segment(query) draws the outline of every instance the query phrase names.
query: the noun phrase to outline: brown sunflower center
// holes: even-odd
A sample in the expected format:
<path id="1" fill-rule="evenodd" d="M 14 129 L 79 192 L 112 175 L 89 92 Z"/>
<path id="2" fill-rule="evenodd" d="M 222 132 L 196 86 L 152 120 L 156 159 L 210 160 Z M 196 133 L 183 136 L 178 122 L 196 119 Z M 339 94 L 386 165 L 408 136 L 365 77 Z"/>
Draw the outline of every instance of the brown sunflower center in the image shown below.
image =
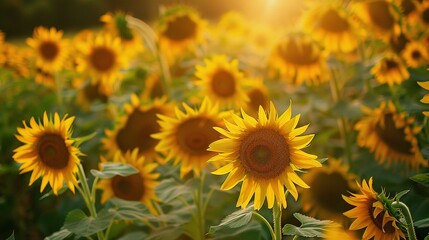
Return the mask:
<path id="1" fill-rule="evenodd" d="M 401 3 L 401 5 L 402 11 L 405 16 L 409 15 L 411 13 L 416 10 L 416 6 L 412 0 L 403 0 Z"/>
<path id="2" fill-rule="evenodd" d="M 381 0 L 379 1 L 372 1 L 367 3 L 368 5 L 368 12 L 371 22 L 381 29 L 388 30 L 392 29 L 395 23 L 395 21 L 394 17 L 391 12 L 389 3 L 387 1 Z"/>
<path id="3" fill-rule="evenodd" d="M 324 13 L 321 18 L 320 23 L 320 27 L 327 31 L 337 33 L 347 31 L 349 28 L 349 24 L 346 19 L 340 16 L 338 12 L 334 9 L 330 9 Z"/>
<path id="4" fill-rule="evenodd" d="M 180 148 L 184 150 L 188 153 L 192 155 L 204 155 L 209 153 L 207 149 L 210 143 L 214 142 L 215 140 L 219 139 L 219 134 L 212 128 L 217 126 L 212 120 L 201 117 L 197 117 L 185 121 L 178 126 L 177 139 Z"/>
<path id="5" fill-rule="evenodd" d="M 152 138 L 150 135 L 159 132 L 160 128 L 157 122 L 157 118 L 156 114 L 161 112 L 157 109 L 152 109 L 145 111 L 135 109 L 129 116 L 127 121 L 124 127 L 118 131 L 116 138 L 117 143 L 121 151 L 124 153 L 135 148 L 138 148 L 140 153 L 149 151 L 153 149 L 158 142 L 158 140 Z"/>
<path id="6" fill-rule="evenodd" d="M 233 95 L 235 93 L 236 89 L 236 82 L 234 77 L 230 72 L 223 69 L 219 69 L 213 74 L 211 82 L 211 86 L 213 90 L 216 94 L 217 95 L 221 97 L 229 97 Z"/>
<path id="7" fill-rule="evenodd" d="M 379 122 L 375 127 L 375 131 L 382 141 L 386 144 L 393 150 L 397 151 L 404 154 L 409 154 L 407 155 L 413 154 L 412 145 L 407 139 L 406 141 L 405 128 L 403 127 L 396 127 L 393 117 L 393 114 L 387 113 L 384 117 L 384 128 Z"/>
<path id="8" fill-rule="evenodd" d="M 331 212 L 340 213 L 340 214 L 350 209 L 350 205 L 343 200 L 342 195 L 348 195 L 348 191 L 352 191 L 349 186 L 347 181 L 343 175 L 339 172 L 335 172 L 329 173 L 322 172 L 318 173 L 310 184 L 311 189 L 311 193 L 315 202 L 321 207 Z"/>
<path id="9" fill-rule="evenodd" d="M 385 62 L 386 70 L 388 70 L 397 69 L 398 67 L 398 62 L 394 60 L 390 59 L 386 59 Z"/>
<path id="10" fill-rule="evenodd" d="M 427 24 L 429 24 L 429 8 L 427 8 L 423 11 L 422 12 L 421 16 L 423 21 Z"/>
<path id="11" fill-rule="evenodd" d="M 420 51 L 418 50 L 414 50 L 413 52 L 412 50 L 411 57 L 416 60 L 417 60 L 421 59 L 422 55 Z"/>
<path id="12" fill-rule="evenodd" d="M 286 62 L 298 65 L 311 65 L 317 62 L 319 58 L 319 54 L 315 51 L 314 46 L 310 43 L 298 43 L 296 39 L 291 39 L 291 40 L 281 46 L 280 46 L 278 50 L 281 58 Z"/>
<path id="13" fill-rule="evenodd" d="M 70 153 L 64 139 L 60 135 L 54 134 L 46 134 L 41 136 L 39 140 L 37 148 L 38 150 L 38 154 L 42 162 L 47 166 L 51 168 L 58 169 L 63 169 L 68 165 Z"/>
<path id="14" fill-rule="evenodd" d="M 87 99 L 92 102 L 98 100 L 99 100 L 104 103 L 106 103 L 108 99 L 107 95 L 103 94 L 100 90 L 99 88 L 99 84 L 88 84 L 83 88 L 83 92 L 86 98 Z"/>
<path id="15" fill-rule="evenodd" d="M 43 42 L 42 42 L 39 49 L 40 53 L 43 58 L 44 59 L 50 61 L 54 60 L 57 56 L 59 52 L 59 49 L 58 44 L 52 41 L 45 41 Z"/>
<path id="16" fill-rule="evenodd" d="M 267 179 L 278 177 L 285 169 L 289 165 L 290 161 L 289 145 L 283 135 L 274 129 L 266 128 L 260 128 L 248 134 L 242 141 L 240 147 L 240 160 L 246 172 L 252 176 Z"/>
<path id="17" fill-rule="evenodd" d="M 185 15 L 181 16 L 177 16 L 173 21 L 168 22 L 167 27 L 164 33 L 165 36 L 170 39 L 176 41 L 182 41 L 190 38 L 195 35 L 197 25 L 189 16 Z"/>
<path id="18" fill-rule="evenodd" d="M 138 201 L 143 197 L 144 193 L 144 188 L 143 179 L 139 173 L 124 177 L 122 176 L 118 176 L 118 175 L 112 178 L 111 185 L 113 191 L 115 196 L 122 199 L 132 201 Z"/>
<path id="19" fill-rule="evenodd" d="M 406 34 L 401 33 L 401 34 L 397 36 L 393 36 L 390 40 L 389 42 L 392 48 L 396 53 L 400 53 L 405 47 L 409 41 L 409 39 L 404 35 Z"/>
<path id="20" fill-rule="evenodd" d="M 372 206 L 372 202 L 371 204 L 370 202 L 368 212 L 369 210 L 369 215 L 371 219 L 376 226 L 378 228 L 382 231 L 388 234 L 396 233 L 395 232 L 396 228 L 393 226 L 392 221 L 388 221 L 383 228 L 383 219 L 386 210 L 384 210 L 377 215 L 378 216 L 374 218 L 374 212 L 376 208 Z"/>
<path id="21" fill-rule="evenodd" d="M 252 90 L 248 92 L 248 95 L 250 100 L 250 104 L 251 108 L 255 111 L 257 111 L 260 105 L 261 106 L 266 107 L 268 102 L 268 100 L 266 96 L 261 90 L 257 89 L 252 89 Z"/>
<path id="22" fill-rule="evenodd" d="M 104 46 L 97 46 L 99 47 L 94 47 L 89 57 L 90 64 L 98 71 L 101 72 L 105 72 L 111 70 L 114 65 L 115 65 L 116 61 L 116 56 L 112 49 L 109 48 Z"/>

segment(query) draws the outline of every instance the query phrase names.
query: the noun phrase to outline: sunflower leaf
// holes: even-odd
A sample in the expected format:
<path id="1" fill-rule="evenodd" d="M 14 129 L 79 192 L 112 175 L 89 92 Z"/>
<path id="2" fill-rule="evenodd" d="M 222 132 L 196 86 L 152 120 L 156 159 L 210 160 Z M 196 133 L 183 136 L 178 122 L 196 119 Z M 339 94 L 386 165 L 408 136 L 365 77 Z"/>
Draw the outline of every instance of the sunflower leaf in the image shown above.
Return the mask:
<path id="1" fill-rule="evenodd" d="M 119 238 L 118 240 L 142 240 L 147 239 L 147 234 L 145 232 L 141 231 L 135 231 L 137 232 L 132 232 L 125 235 Z"/>
<path id="2" fill-rule="evenodd" d="M 228 228 L 238 228 L 245 225 L 249 223 L 253 215 L 253 204 L 244 209 L 241 209 L 232 213 L 224 218 L 219 225 L 213 226 L 210 227 L 208 234 L 213 234 L 217 231 L 221 229 Z"/>
<path id="3" fill-rule="evenodd" d="M 83 143 L 93 138 L 96 134 L 96 132 L 94 132 L 92 133 L 82 137 L 75 138 L 75 146 L 78 147 Z"/>
<path id="4" fill-rule="evenodd" d="M 316 160 L 318 161 L 322 164 L 326 162 L 327 160 L 328 162 L 328 158 L 321 158 Z"/>
<path id="5" fill-rule="evenodd" d="M 170 178 L 162 181 L 160 183 L 156 188 L 155 190 L 158 197 L 165 203 L 169 203 L 176 199 L 177 197 L 181 196 L 188 197 L 192 197 L 195 188 L 193 188 L 193 182 L 188 182 L 187 184 L 183 184 L 175 180 L 175 179 Z"/>
<path id="6" fill-rule="evenodd" d="M 61 240 L 65 239 L 72 234 L 68 229 L 62 229 L 45 238 L 45 240 Z"/>
<path id="7" fill-rule="evenodd" d="M 11 236 L 10 236 L 5 240 L 15 240 L 14 232 L 12 232 Z"/>
<path id="8" fill-rule="evenodd" d="M 97 218 L 92 217 L 88 217 L 81 209 L 76 209 L 71 211 L 67 214 L 65 222 L 63 228 L 68 230 L 72 233 L 78 236 L 83 237 L 87 237 L 97 233 L 107 228 L 110 223 L 113 219 L 113 215 L 107 211 L 102 211 L 99 213 Z"/>
<path id="9" fill-rule="evenodd" d="M 106 211 L 113 215 L 114 219 L 119 220 L 138 220 L 145 219 L 150 220 L 154 218 L 153 215 L 150 214 L 148 209 L 141 202 L 133 201 L 129 201 L 116 198 L 114 198 L 109 201 L 109 203 L 115 205 L 112 207 L 103 209 L 102 211 Z"/>
<path id="10" fill-rule="evenodd" d="M 421 184 L 426 187 L 429 187 L 429 173 L 419 173 L 421 174 L 417 174 L 409 178 L 412 180 L 420 184 Z"/>
<path id="11" fill-rule="evenodd" d="M 426 219 L 417 220 L 419 221 L 414 222 L 415 227 L 420 228 L 424 228 L 429 227 L 429 218 L 424 218 Z"/>
<path id="12" fill-rule="evenodd" d="M 396 201 L 400 201 L 400 197 L 401 198 L 405 195 L 411 191 L 409 190 L 406 190 L 402 191 L 397 194 L 396 193 L 395 199 Z"/>
<path id="13" fill-rule="evenodd" d="M 103 163 L 102 166 L 102 170 L 100 171 L 93 169 L 90 171 L 93 176 L 103 179 L 108 179 L 113 177 L 117 175 L 125 177 L 128 176 L 138 173 L 138 170 L 136 169 L 132 166 L 128 164 L 118 163 Z"/>
<path id="14" fill-rule="evenodd" d="M 300 227 L 289 224 L 287 224 L 282 228 L 283 235 L 287 235 L 305 237 L 316 237 L 323 238 L 324 236 L 325 227 L 329 224 L 333 222 L 332 221 L 326 220 L 319 220 L 299 213 L 295 213 L 294 216 L 297 220 L 301 222 L 301 226 Z"/>

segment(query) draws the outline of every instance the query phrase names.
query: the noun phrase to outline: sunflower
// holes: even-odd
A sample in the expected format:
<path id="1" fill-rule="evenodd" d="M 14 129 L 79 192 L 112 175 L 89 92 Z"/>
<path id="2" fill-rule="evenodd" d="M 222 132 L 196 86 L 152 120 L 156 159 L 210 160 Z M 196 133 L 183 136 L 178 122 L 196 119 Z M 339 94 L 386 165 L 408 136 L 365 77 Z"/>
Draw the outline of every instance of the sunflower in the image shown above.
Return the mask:
<path id="1" fill-rule="evenodd" d="M 78 91 L 76 99 L 77 104 L 84 110 L 87 111 L 89 110 L 92 103 L 96 102 L 107 103 L 109 98 L 112 96 L 112 92 L 108 91 L 112 88 L 108 87 L 105 87 L 103 82 L 92 83 L 81 78 L 75 78 L 73 81 L 73 85 Z"/>
<path id="2" fill-rule="evenodd" d="M 382 84 L 387 82 L 391 87 L 395 84 L 401 84 L 404 80 L 408 80 L 410 75 L 403 62 L 401 58 L 396 55 L 392 53 L 388 53 L 372 67 L 371 72 L 375 77 L 378 82 Z"/>
<path id="3" fill-rule="evenodd" d="M 123 155 L 119 150 L 115 154 L 112 162 L 128 164 L 138 170 L 138 173 L 125 177 L 117 175 L 110 179 L 102 179 L 97 183 L 97 188 L 102 190 L 101 203 L 105 203 L 110 199 L 114 197 L 130 201 L 140 201 L 147 207 L 152 214 L 157 215 L 157 212 L 153 204 L 153 201 L 159 201 L 159 200 L 155 193 L 154 189 L 159 183 L 157 180 L 160 174 L 152 171 L 159 165 L 152 162 L 147 162 L 144 157 L 138 155 L 138 149 L 134 149 L 133 151 L 128 151 Z M 101 156 L 101 163 L 108 161 L 105 158 Z"/>
<path id="4" fill-rule="evenodd" d="M 30 60 L 33 59 L 32 53 L 33 51 L 31 49 L 21 48 L 13 44 L 5 42 L 0 46 L 0 59 L 2 59 L 0 63 L 0 67 L 6 69 L 13 71 L 17 77 L 30 77 L 30 71 L 29 67 L 30 65 Z"/>
<path id="5" fill-rule="evenodd" d="M 36 67 L 40 68 L 44 71 L 52 72 L 53 71 L 58 71 L 62 69 L 68 53 L 68 46 L 67 42 L 63 38 L 63 31 L 58 31 L 54 28 L 49 29 L 42 27 L 38 27 L 34 29 L 32 38 L 27 38 L 26 42 L 29 46 L 35 50 L 36 56 Z"/>
<path id="6" fill-rule="evenodd" d="M 423 1 L 419 7 L 419 17 L 420 21 L 424 27 L 425 30 L 428 26 L 429 28 L 429 2 L 425 1 Z"/>
<path id="7" fill-rule="evenodd" d="M 207 96 L 212 100 L 219 103 L 221 107 L 239 107 L 244 105 L 249 100 L 243 87 L 246 85 L 246 80 L 243 73 L 238 69 L 238 60 L 236 59 L 229 61 L 225 55 L 214 55 L 213 57 L 204 59 L 205 66 L 197 65 L 195 75 L 199 79 L 194 83 L 203 89 L 201 93 L 202 95 Z"/>
<path id="8" fill-rule="evenodd" d="M 429 55 L 428 51 L 424 45 L 424 44 L 420 42 L 414 41 L 415 42 L 410 42 L 405 48 L 402 54 L 402 56 L 407 64 L 409 66 L 413 68 L 417 68 L 427 64 L 429 63 Z"/>
<path id="9" fill-rule="evenodd" d="M 32 171 L 29 185 L 32 185 L 38 178 L 42 176 L 42 181 L 40 191 L 42 192 L 48 183 L 51 187 L 55 195 L 58 195 L 59 190 L 66 184 L 70 190 L 74 193 L 75 185 L 77 185 L 76 174 L 78 170 L 78 165 L 80 161 L 78 157 L 81 153 L 77 147 L 72 145 L 76 142 L 71 136 L 71 126 L 74 120 L 74 117 L 67 118 L 66 114 L 61 120 L 57 112 L 54 114 L 54 118 L 47 116 L 46 111 L 43 116 L 43 123 L 37 123 L 33 117 L 29 122 L 30 126 L 23 122 L 25 128 L 17 128 L 19 135 L 16 135 L 17 139 L 25 144 L 15 149 L 13 157 L 15 161 L 21 164 L 20 169 L 20 174 Z"/>
<path id="10" fill-rule="evenodd" d="M 406 118 L 405 113 L 398 113 L 393 103 L 389 101 L 390 102 L 384 102 L 376 109 L 372 109 L 365 107 L 362 108 L 365 114 L 363 118 L 356 123 L 355 130 L 359 131 L 357 141 L 359 146 L 369 148 L 371 152 L 374 152 L 377 161 L 382 164 L 386 162 L 388 167 L 392 162 L 397 163 L 398 161 L 413 169 L 418 169 L 420 165 L 427 166 L 427 162 L 424 160 L 418 145 L 418 141 L 416 135 L 421 131 L 421 127 L 413 127 L 414 119 L 412 118 Z"/>
<path id="11" fill-rule="evenodd" d="M 245 208 L 255 193 L 254 208 L 258 211 L 267 197 L 268 208 L 272 208 L 275 200 L 285 208 L 286 206 L 285 187 L 295 199 L 299 198 L 295 184 L 305 188 L 309 187 L 294 171 L 316 167 L 321 167 L 321 163 L 315 159 L 318 157 L 300 150 L 307 146 L 313 138 L 314 134 L 298 136 L 307 130 L 308 125 L 296 129 L 300 115 L 291 118 L 291 106 L 279 117 L 272 101 L 268 113 L 260 106 L 257 120 L 241 110 L 242 117 L 232 114 L 233 123 L 225 120 L 226 129 L 222 128 L 214 128 L 225 137 L 210 144 L 208 150 L 220 153 L 209 160 L 210 162 L 221 163 L 222 167 L 211 173 L 218 175 L 229 174 L 221 186 L 221 190 L 229 190 L 242 181 L 241 192 L 236 205 Z"/>
<path id="12" fill-rule="evenodd" d="M 151 135 L 160 131 L 160 126 L 157 122 L 157 114 L 167 115 L 171 115 L 172 109 L 171 104 L 167 103 L 166 98 L 156 99 L 150 102 L 141 103 L 140 99 L 135 94 L 131 94 L 131 104 L 125 104 L 126 116 L 121 117 L 115 125 L 114 130 L 105 130 L 106 136 L 102 141 L 105 149 L 109 152 L 111 157 L 119 149 L 124 155 L 127 151 L 131 151 L 135 148 L 138 148 L 139 154 L 140 156 L 144 156 L 146 160 L 155 160 L 162 161 L 162 159 L 155 150 L 155 146 L 158 144 L 159 140 L 152 138 Z"/>
<path id="13" fill-rule="evenodd" d="M 418 82 L 419 85 L 426 90 L 429 90 L 429 81 L 425 82 Z M 429 104 L 429 94 L 426 94 L 421 100 L 422 103 Z M 429 117 L 429 111 L 423 111 L 423 114 L 428 117 Z"/>
<path id="14" fill-rule="evenodd" d="M 43 68 L 36 68 L 36 72 L 35 79 L 36 82 L 46 86 L 49 87 L 53 88 L 56 86 L 55 77 L 53 72 L 46 70 L 41 69 Z"/>
<path id="15" fill-rule="evenodd" d="M 201 172 L 207 164 L 207 160 L 214 156 L 215 153 L 207 151 L 209 144 L 220 138 L 220 134 L 214 130 L 214 127 L 219 127 L 223 126 L 223 119 L 230 112 L 219 112 L 219 108 L 218 104 L 212 104 L 209 98 L 205 98 L 198 109 L 193 109 L 185 103 L 182 104 L 185 110 L 183 113 L 177 106 L 175 110 L 176 116 L 170 117 L 162 115 L 158 115 L 160 121 L 161 129 L 160 133 L 152 134 L 152 137 L 160 140 L 155 149 L 160 152 L 166 155 L 165 161 L 168 161 L 174 158 L 174 165 L 181 164 L 180 175 L 183 179 L 183 177 L 192 170 L 195 176 L 199 176 Z"/>
<path id="16" fill-rule="evenodd" d="M 328 76 L 327 72 L 326 55 L 310 37 L 311 36 L 295 33 L 289 35 L 277 44 L 273 51 L 269 61 L 273 68 L 279 70 L 280 74 L 284 77 L 286 81 L 296 85 L 301 85 L 302 83 L 313 84 L 317 85 L 328 80 L 327 76 Z"/>
<path id="17" fill-rule="evenodd" d="M 162 84 L 162 80 L 158 74 L 151 74 L 150 76 L 145 79 L 145 86 L 144 90 L 141 95 L 142 100 L 143 99 L 150 99 L 161 98 L 166 95 L 166 93 Z"/>
<path id="18" fill-rule="evenodd" d="M 4 36 L 3 32 L 0 31 L 0 48 L 2 51 L 0 53 L 0 66 L 1 66 L 5 63 L 7 59 L 5 54 L 3 54 L 3 50 L 5 47 Z"/>
<path id="19" fill-rule="evenodd" d="M 317 41 L 321 42 L 325 49 L 332 52 L 342 52 L 344 53 L 353 51 L 358 46 L 358 38 L 357 27 L 354 19 L 349 17 L 350 14 L 343 9 L 332 4 L 329 5 L 323 6 L 317 5 L 306 14 L 303 19 L 305 28 L 312 37 Z"/>
<path id="20" fill-rule="evenodd" d="M 402 31 L 401 33 L 392 35 L 389 40 L 389 44 L 391 48 L 395 53 L 400 54 L 401 54 L 410 41 L 411 41 L 410 38 L 407 33 Z"/>
<path id="21" fill-rule="evenodd" d="M 340 160 L 333 159 L 329 159 L 328 166 L 320 168 L 314 168 L 309 170 L 307 174 L 304 175 L 302 179 L 309 185 L 311 189 L 301 189 L 301 201 L 303 205 L 303 210 L 310 213 L 311 216 L 342 222 L 344 218 L 342 213 L 350 209 L 350 207 L 342 200 L 342 195 L 348 195 L 349 192 L 356 192 L 355 182 L 356 176 L 349 172 L 349 166 L 346 164 L 342 164 Z"/>
<path id="22" fill-rule="evenodd" d="M 269 95 L 269 91 L 267 87 L 262 80 L 256 79 L 250 82 L 249 83 L 250 87 L 246 90 L 246 93 L 249 99 L 249 100 L 244 107 L 244 110 L 250 115 L 254 117 L 257 117 L 259 106 L 262 106 L 266 110 L 269 106 L 270 99 Z"/>
<path id="23" fill-rule="evenodd" d="M 337 240 L 341 239 L 348 240 L 358 240 L 358 237 L 352 231 L 344 229 L 339 223 L 333 222 L 324 228 L 324 235 L 323 239 L 326 240 Z"/>
<path id="24" fill-rule="evenodd" d="M 368 240 L 374 238 L 374 240 L 390 239 L 394 240 L 405 239 L 404 233 L 400 229 L 398 226 L 399 222 L 384 208 L 383 204 L 378 197 L 372 186 L 373 181 L 371 177 L 367 183 L 364 179 L 361 186 L 358 182 L 357 184 L 362 194 L 353 194 L 349 197 L 343 196 L 344 200 L 351 205 L 356 207 L 343 214 L 350 218 L 356 218 L 349 228 L 352 230 L 356 230 L 365 228 L 365 231 L 361 240 Z"/>
<path id="25" fill-rule="evenodd" d="M 406 22 L 411 23 L 409 24 L 414 24 L 417 19 L 418 19 L 419 15 L 419 2 L 415 0 L 397 0 L 398 3 L 399 1 L 400 10 L 401 8 L 402 15 Z"/>

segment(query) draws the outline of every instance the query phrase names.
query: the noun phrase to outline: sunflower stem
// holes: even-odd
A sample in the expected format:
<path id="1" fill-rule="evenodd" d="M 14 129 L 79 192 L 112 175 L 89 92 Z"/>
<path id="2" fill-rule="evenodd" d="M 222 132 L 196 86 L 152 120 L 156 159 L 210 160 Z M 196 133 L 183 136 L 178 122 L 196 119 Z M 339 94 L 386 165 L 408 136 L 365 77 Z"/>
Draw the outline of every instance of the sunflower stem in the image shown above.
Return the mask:
<path id="1" fill-rule="evenodd" d="M 198 222 L 200 237 L 201 240 L 204 240 L 205 238 L 205 209 L 203 209 L 203 191 L 206 174 L 203 170 L 200 182 L 200 185 L 197 190 L 196 197 L 196 202 L 198 218 Z"/>
<path id="2" fill-rule="evenodd" d="M 409 240 L 417 240 L 416 234 L 415 233 L 414 226 L 412 218 L 411 213 L 407 205 L 402 202 L 398 201 L 394 201 L 391 206 L 395 209 L 398 209 L 403 216 L 404 216 L 406 223 L 407 236 Z"/>
<path id="3" fill-rule="evenodd" d="M 270 224 L 262 215 L 255 211 L 253 211 L 253 216 L 255 216 L 263 222 L 267 227 L 270 233 L 272 239 L 275 240 L 276 236 L 272 227 Z"/>
<path id="4" fill-rule="evenodd" d="M 274 231 L 275 235 L 275 240 L 281 240 L 282 238 L 281 220 L 282 214 L 282 210 L 280 204 L 276 201 L 274 201 L 273 212 Z"/>
<path id="5" fill-rule="evenodd" d="M 61 78 L 61 74 L 57 72 L 54 74 L 54 78 L 56 90 L 57 103 L 60 107 L 63 106 L 63 82 Z"/>

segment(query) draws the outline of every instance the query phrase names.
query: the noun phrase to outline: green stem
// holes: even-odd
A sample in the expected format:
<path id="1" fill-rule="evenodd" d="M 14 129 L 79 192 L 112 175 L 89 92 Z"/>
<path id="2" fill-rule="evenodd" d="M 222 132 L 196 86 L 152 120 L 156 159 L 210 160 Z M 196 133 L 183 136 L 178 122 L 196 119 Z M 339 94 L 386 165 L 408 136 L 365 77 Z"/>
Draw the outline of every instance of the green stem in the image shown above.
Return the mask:
<path id="1" fill-rule="evenodd" d="M 52 76 L 56 79 L 54 79 L 56 87 L 57 102 L 59 106 L 63 106 L 63 82 L 61 78 L 61 74 L 57 72 Z"/>
<path id="2" fill-rule="evenodd" d="M 399 201 L 394 201 L 391 206 L 395 209 L 398 209 L 404 217 L 406 222 L 406 224 L 407 236 L 409 240 L 417 240 L 416 234 L 415 233 L 414 226 L 411 214 L 409 209 L 406 204 L 403 203 Z"/>
<path id="3" fill-rule="evenodd" d="M 197 190 L 196 197 L 196 202 L 198 218 L 199 231 L 200 235 L 200 239 L 203 240 L 205 239 L 205 212 L 203 208 L 203 190 L 206 174 L 203 170 L 200 182 L 200 185 Z"/>
<path id="4" fill-rule="evenodd" d="M 108 239 L 110 232 L 111 228 L 113 224 L 113 220 L 111 221 L 110 221 L 109 225 L 104 235 L 104 239 L 108 240 L 109 238 Z"/>
<path id="5" fill-rule="evenodd" d="M 272 239 L 275 240 L 276 236 L 272 227 L 270 224 L 262 215 L 255 211 L 253 211 L 253 216 L 255 216 L 263 222 L 267 227 L 268 228 Z"/>
<path id="6" fill-rule="evenodd" d="M 282 238 L 281 219 L 282 214 L 282 210 L 280 204 L 276 201 L 274 202 L 273 213 L 274 230 L 275 236 L 275 240 L 281 240 Z"/>

